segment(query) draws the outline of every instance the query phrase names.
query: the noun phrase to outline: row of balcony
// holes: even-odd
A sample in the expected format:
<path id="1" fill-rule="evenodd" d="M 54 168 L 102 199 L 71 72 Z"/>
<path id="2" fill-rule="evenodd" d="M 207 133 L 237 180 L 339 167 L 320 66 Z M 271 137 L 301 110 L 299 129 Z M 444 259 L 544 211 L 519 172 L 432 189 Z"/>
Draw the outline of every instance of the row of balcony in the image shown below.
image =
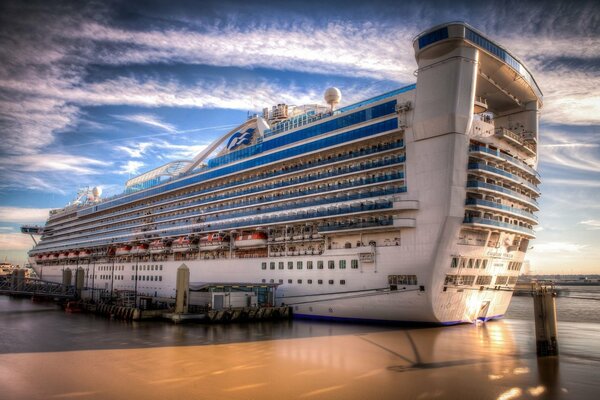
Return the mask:
<path id="1" fill-rule="evenodd" d="M 531 237 L 535 236 L 534 230 L 527 227 L 509 223 L 494 220 L 485 218 L 477 217 L 464 217 L 463 223 L 469 224 L 480 225 L 484 225 L 489 226 L 496 227 L 525 234 Z"/>
<path id="2" fill-rule="evenodd" d="M 497 150 L 491 149 L 485 146 L 471 145 L 469 149 L 470 153 L 477 152 L 481 152 L 492 155 L 505 161 L 506 161 L 532 175 L 540 182 L 540 176 L 538 172 L 530 166 L 524 162 L 516 158 L 512 157 Z"/>
<path id="3" fill-rule="evenodd" d="M 536 200 L 513 190 L 496 185 L 480 181 L 472 180 L 467 182 L 467 188 L 479 188 L 491 191 L 505 194 L 520 201 L 525 202 L 536 210 L 539 210 L 539 205 Z"/>
<path id="4" fill-rule="evenodd" d="M 488 207 L 508 212 L 515 215 L 524 217 L 537 223 L 538 217 L 532 213 L 518 208 L 508 206 L 491 201 L 484 200 L 480 199 L 468 198 L 465 204 L 470 205 Z"/>
<path id="5" fill-rule="evenodd" d="M 533 183 L 529 182 L 518 176 L 504 170 L 484 164 L 480 163 L 468 163 L 468 170 L 477 170 L 490 172 L 505 177 L 518 184 L 524 185 L 531 190 L 539 195 L 540 193 L 539 189 Z"/>
<path id="6" fill-rule="evenodd" d="M 143 204 L 103 216 L 90 219 L 81 220 L 62 227 L 64 228 L 84 224 L 86 225 L 93 221 L 109 218 L 114 215 L 128 214 L 138 210 L 159 207 L 163 205 L 185 201 L 197 196 L 226 189 L 237 186 L 241 186 L 272 178 L 328 165 L 333 165 L 347 160 L 364 158 L 377 153 L 386 153 L 404 147 L 404 141 L 400 140 L 359 150 L 346 154 L 308 163 L 301 164 L 282 170 L 261 173 L 256 176 L 238 181 L 223 184 L 210 188 L 195 191 L 148 204 Z M 126 216 L 122 219 L 130 218 L 132 216 Z M 174 204 L 175 208 L 179 205 Z M 114 222 L 120 220 L 111 220 Z"/>

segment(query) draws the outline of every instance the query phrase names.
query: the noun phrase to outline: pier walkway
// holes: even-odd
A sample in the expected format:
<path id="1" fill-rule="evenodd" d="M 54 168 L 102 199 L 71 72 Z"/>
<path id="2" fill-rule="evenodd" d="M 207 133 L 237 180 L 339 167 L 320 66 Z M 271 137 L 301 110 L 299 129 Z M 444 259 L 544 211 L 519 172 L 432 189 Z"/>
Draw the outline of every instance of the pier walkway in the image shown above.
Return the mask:
<path id="1" fill-rule="evenodd" d="M 7 276 L 0 277 L 0 294 L 39 297 L 66 299 L 74 299 L 76 296 L 76 290 L 74 285 L 65 285 L 58 283 L 37 279 L 21 277 L 14 275 L 9 275 Z"/>

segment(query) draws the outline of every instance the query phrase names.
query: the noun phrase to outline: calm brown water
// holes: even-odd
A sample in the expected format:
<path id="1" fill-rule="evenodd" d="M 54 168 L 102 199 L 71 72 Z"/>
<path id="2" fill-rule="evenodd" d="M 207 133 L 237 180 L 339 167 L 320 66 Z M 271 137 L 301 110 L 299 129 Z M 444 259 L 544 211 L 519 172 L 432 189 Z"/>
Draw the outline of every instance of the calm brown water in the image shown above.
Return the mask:
<path id="1" fill-rule="evenodd" d="M 289 321 L 240 325 L 207 325 L 193 324 L 181 326 L 158 322 L 128 323 L 87 315 L 66 314 L 54 306 L 0 296 L 0 398 L 5 399 L 193 399 L 215 398 L 224 399 L 449 399 L 596 398 L 600 390 L 599 374 L 600 366 L 600 324 L 597 319 L 598 301 L 588 300 L 584 307 L 569 298 L 558 298 L 560 358 L 535 358 L 531 297 L 514 298 L 507 319 L 480 325 L 465 325 L 437 328 L 407 328 L 298 321 Z M 574 307 L 575 314 L 562 315 L 570 307 Z"/>

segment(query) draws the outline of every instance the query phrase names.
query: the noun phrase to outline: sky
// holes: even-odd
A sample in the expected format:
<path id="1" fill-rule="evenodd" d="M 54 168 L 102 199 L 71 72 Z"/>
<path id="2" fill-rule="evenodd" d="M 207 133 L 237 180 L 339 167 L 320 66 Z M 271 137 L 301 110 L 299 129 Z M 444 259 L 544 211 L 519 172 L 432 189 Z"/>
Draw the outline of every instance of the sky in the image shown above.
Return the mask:
<path id="1" fill-rule="evenodd" d="M 19 233 L 20 224 L 43 224 L 50 209 L 61 208 L 74 199 L 78 188 L 100 186 L 107 197 L 121 192 L 127 179 L 172 160 L 190 159 L 209 143 L 246 119 L 247 115 L 277 103 L 298 104 L 321 102 L 326 87 L 340 87 L 343 106 L 415 82 L 416 63 L 411 42 L 415 35 L 441 22 L 464 20 L 511 51 L 529 67 L 545 95 L 540 127 L 541 209 L 537 237 L 528 253 L 532 273 L 600 273 L 600 2 L 455 1 L 281 1 L 84 1 L 4 1 L 0 4 L 0 259 L 23 265 L 32 239 Z"/>

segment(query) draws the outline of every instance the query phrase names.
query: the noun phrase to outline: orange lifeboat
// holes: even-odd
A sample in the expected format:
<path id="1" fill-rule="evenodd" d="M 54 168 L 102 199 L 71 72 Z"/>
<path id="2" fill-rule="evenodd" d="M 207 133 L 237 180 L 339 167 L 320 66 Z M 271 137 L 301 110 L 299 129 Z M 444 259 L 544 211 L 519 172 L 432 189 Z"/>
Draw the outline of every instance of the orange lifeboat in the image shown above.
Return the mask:
<path id="1" fill-rule="evenodd" d="M 67 252 L 61 252 L 60 254 L 59 252 L 58 258 L 59 260 L 63 260 L 68 258 L 69 253 Z"/>
<path id="2" fill-rule="evenodd" d="M 267 245 L 268 237 L 265 232 L 253 232 L 252 234 L 241 235 L 235 239 L 235 248 L 249 248 L 264 247 Z"/>
<path id="3" fill-rule="evenodd" d="M 79 258 L 89 258 L 91 255 L 91 251 L 89 250 L 83 250 L 79 252 Z"/>
<path id="4" fill-rule="evenodd" d="M 50 255 L 49 253 L 48 260 L 54 260 L 58 259 L 58 253 L 51 253 Z"/>
<path id="5" fill-rule="evenodd" d="M 74 250 L 76 251 L 70 251 L 68 254 L 67 258 L 70 259 L 74 259 L 78 258 L 79 252 L 79 251 Z"/>
<path id="6" fill-rule="evenodd" d="M 210 251 L 222 249 L 225 249 L 229 247 L 229 240 L 223 232 L 218 232 L 220 233 L 215 233 L 205 236 L 200 239 L 200 251 Z"/>
<path id="7" fill-rule="evenodd" d="M 136 246 L 135 246 L 131 249 L 130 254 L 134 254 L 141 255 L 147 254 L 149 250 L 149 245 L 147 244 L 140 244 Z"/>
<path id="8" fill-rule="evenodd" d="M 198 250 L 198 246 L 197 244 L 193 244 L 188 237 L 183 236 L 177 239 L 172 243 L 171 250 L 175 253 L 180 253 L 185 252 L 196 251 Z"/>
<path id="9" fill-rule="evenodd" d="M 120 256 L 129 255 L 131 252 L 132 246 L 128 245 L 123 245 L 125 246 L 121 246 L 116 249 L 116 256 Z"/>
<path id="10" fill-rule="evenodd" d="M 149 249 L 149 250 L 151 254 L 161 254 L 167 252 L 169 248 L 167 247 L 163 241 L 159 239 L 160 240 L 155 240 L 150 244 Z"/>

